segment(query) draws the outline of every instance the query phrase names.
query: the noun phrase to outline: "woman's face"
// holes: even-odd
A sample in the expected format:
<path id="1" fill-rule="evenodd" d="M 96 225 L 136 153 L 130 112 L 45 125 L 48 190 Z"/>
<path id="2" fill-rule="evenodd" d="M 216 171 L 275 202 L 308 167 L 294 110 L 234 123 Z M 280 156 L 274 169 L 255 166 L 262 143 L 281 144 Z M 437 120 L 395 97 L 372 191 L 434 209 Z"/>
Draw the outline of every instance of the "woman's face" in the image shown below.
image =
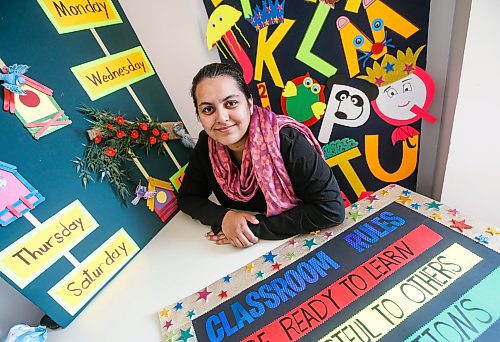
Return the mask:
<path id="1" fill-rule="evenodd" d="M 244 94 L 239 88 L 237 83 L 231 76 L 218 76 L 213 78 L 205 78 L 198 84 L 195 91 L 197 103 L 199 119 L 206 133 L 213 139 L 235 151 L 242 149 L 246 141 L 247 133 L 253 106 L 253 99 L 247 100 Z"/>

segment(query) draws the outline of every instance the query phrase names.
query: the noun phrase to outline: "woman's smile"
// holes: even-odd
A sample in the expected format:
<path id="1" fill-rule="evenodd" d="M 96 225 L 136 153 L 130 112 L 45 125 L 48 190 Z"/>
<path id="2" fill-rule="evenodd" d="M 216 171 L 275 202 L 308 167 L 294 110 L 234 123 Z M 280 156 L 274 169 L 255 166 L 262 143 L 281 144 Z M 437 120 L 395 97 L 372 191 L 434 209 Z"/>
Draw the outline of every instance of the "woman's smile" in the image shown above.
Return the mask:
<path id="1" fill-rule="evenodd" d="M 231 124 L 233 125 L 229 125 L 217 128 L 215 130 L 220 132 L 221 133 L 231 133 L 229 132 L 233 129 L 232 128 L 236 126 L 236 124 Z"/>

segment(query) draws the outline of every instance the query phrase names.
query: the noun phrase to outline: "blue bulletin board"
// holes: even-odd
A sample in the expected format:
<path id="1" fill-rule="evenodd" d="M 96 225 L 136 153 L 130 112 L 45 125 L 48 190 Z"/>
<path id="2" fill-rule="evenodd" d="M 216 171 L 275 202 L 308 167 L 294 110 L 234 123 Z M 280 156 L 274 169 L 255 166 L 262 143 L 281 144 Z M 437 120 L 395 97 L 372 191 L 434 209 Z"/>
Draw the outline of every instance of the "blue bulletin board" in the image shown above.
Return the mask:
<path id="1" fill-rule="evenodd" d="M 39 1 L 0 2 L 2 37 L 0 53 L 4 73 L 14 64 L 30 66 L 24 74 L 26 83 L 22 88 L 27 95 L 20 95 L 0 89 L 4 110 L 0 112 L 0 162 L 0 219 L 0 276 L 35 304 L 61 326 L 65 327 L 72 322 L 91 300 L 159 231 L 177 211 L 174 188 L 148 203 L 143 199 L 136 205 L 130 205 L 137 184 L 148 185 L 148 180 L 162 192 L 171 185 L 170 180 L 188 161 L 189 150 L 177 140 L 167 140 L 160 149 L 169 150 L 164 154 L 138 149 L 133 151 L 137 158 L 127 164 L 130 180 L 128 186 L 131 194 L 124 205 L 107 182 L 89 183 L 85 190 L 71 160 L 82 156 L 84 145 L 90 142 L 87 134 L 90 124 L 76 109 L 84 105 L 118 114 L 127 120 L 181 121 L 169 97 L 117 0 L 93 1 Z M 168 206 L 168 211 L 158 207 L 160 202 Z"/>

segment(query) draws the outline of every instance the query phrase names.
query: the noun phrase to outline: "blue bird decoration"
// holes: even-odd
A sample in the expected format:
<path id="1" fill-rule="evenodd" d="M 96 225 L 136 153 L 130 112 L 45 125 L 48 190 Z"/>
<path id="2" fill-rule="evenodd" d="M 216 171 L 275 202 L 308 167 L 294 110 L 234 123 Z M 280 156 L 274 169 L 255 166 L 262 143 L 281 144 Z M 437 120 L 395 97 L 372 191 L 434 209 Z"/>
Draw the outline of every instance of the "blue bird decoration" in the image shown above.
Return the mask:
<path id="1" fill-rule="evenodd" d="M 4 81 L 3 86 L 10 91 L 17 94 L 22 95 L 27 95 L 20 87 L 27 82 L 23 76 L 28 70 L 30 66 L 24 65 L 15 64 L 4 69 L 4 71 L 7 71 L 7 73 L 0 73 L 0 81 Z"/>

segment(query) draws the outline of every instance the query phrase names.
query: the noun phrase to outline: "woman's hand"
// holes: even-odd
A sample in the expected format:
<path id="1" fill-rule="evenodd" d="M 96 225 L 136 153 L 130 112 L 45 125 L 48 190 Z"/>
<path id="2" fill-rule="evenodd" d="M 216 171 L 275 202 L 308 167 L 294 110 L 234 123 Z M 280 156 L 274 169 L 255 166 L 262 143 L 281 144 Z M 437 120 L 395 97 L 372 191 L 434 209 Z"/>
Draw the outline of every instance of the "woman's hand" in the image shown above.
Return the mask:
<path id="1" fill-rule="evenodd" d="M 259 222 L 254 215 L 248 212 L 236 211 L 231 210 L 226 213 L 223 219 L 222 224 L 222 232 L 229 242 L 234 246 L 240 248 L 249 247 L 253 245 L 258 242 L 258 238 L 254 235 L 248 226 L 248 221 L 254 224 L 258 224 Z"/>
<path id="2" fill-rule="evenodd" d="M 205 236 L 207 239 L 208 240 L 213 242 L 218 245 L 229 244 L 231 243 L 227 238 L 222 231 L 217 234 L 214 234 L 211 230 L 207 232 Z"/>

